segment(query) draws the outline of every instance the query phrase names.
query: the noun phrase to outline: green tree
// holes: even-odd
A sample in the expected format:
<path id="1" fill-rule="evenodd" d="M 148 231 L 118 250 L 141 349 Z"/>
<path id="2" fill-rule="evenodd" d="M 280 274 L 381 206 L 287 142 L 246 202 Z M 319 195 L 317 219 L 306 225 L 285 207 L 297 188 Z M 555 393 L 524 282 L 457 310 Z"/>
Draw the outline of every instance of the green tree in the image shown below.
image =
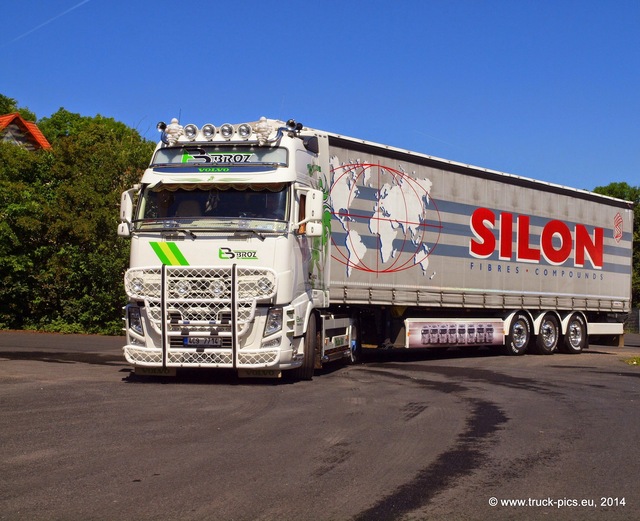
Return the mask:
<path id="1" fill-rule="evenodd" d="M 30 328 L 69 332 L 116 333 L 121 329 L 121 306 L 126 302 L 122 277 L 128 263 L 128 242 L 116 238 L 120 193 L 139 180 L 153 150 L 153 144 L 142 138 L 138 132 L 111 118 L 81 116 L 62 109 L 37 123 L 53 147 L 52 151 L 29 152 L 12 144 L 0 143 L 0 278 L 0 328 Z"/>
<path id="2" fill-rule="evenodd" d="M 44 208 L 41 192 L 38 188 L 38 176 L 48 161 L 47 154 L 33 153 L 12 144 L 0 142 L 0 328 L 20 328 L 24 318 L 29 316 L 29 306 L 36 284 L 33 252 L 38 248 L 45 231 Z"/>
<path id="3" fill-rule="evenodd" d="M 98 332 L 102 331 L 117 332 L 121 327 L 121 308 L 126 299 L 123 288 L 122 277 L 128 263 L 128 244 L 118 239 L 116 234 L 120 196 L 121 192 L 139 180 L 142 170 L 148 162 L 154 145 L 140 137 L 136 131 L 112 119 L 99 116 L 88 119 L 61 109 L 43 124 L 43 133 L 54 142 L 55 161 L 50 171 L 50 180 L 55 186 L 44 214 L 48 224 L 47 256 L 40 259 L 45 268 L 40 274 L 38 282 L 46 291 L 34 304 L 36 316 L 41 317 L 39 326 L 50 329 L 63 328 L 73 331 Z"/>
<path id="4" fill-rule="evenodd" d="M 47 138 L 52 145 L 56 144 L 61 140 L 68 137 L 78 136 L 84 129 L 92 123 L 94 119 L 102 119 L 99 115 L 94 118 L 70 112 L 61 107 L 58 111 L 49 117 L 42 118 L 38 123 L 39 128 Z"/>
<path id="5" fill-rule="evenodd" d="M 634 212 L 633 245 L 632 278 L 632 302 L 634 307 L 640 306 L 640 187 L 634 187 L 625 182 L 615 182 L 608 185 L 596 187 L 594 192 L 604 195 L 628 201 L 634 204 L 633 208 Z"/>

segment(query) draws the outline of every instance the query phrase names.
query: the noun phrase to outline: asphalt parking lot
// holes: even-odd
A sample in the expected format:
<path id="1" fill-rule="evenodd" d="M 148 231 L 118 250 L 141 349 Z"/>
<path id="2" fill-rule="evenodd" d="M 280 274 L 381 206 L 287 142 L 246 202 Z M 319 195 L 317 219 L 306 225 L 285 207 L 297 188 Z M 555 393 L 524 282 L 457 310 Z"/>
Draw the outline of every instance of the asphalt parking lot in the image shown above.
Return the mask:
<path id="1" fill-rule="evenodd" d="M 471 353 L 452 350 L 440 355 L 411 352 L 377 352 L 362 365 L 330 367 L 309 382 L 249 381 L 215 371 L 185 372 L 172 379 L 135 379 L 122 356 L 120 338 L 0 332 L 0 508 L 0 519 L 9 521 L 46 519 L 67 520 L 339 520 L 506 519 L 612 520 L 640 518 L 636 456 L 640 418 L 636 413 L 640 397 L 640 368 L 625 362 L 640 355 L 640 335 L 628 335 L 623 349 L 594 345 L 582 355 L 503 357 L 486 350 Z"/>

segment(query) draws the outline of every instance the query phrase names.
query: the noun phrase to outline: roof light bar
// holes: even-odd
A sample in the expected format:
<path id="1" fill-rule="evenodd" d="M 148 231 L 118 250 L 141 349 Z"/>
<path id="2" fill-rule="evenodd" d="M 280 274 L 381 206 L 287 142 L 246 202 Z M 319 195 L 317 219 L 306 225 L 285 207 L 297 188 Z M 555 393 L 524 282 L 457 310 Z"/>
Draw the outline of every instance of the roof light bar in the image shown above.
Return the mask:
<path id="1" fill-rule="evenodd" d="M 156 127 L 161 134 L 162 143 L 171 146 L 181 142 L 204 141 L 213 141 L 217 138 L 230 142 L 234 140 L 238 142 L 252 139 L 257 141 L 258 146 L 262 146 L 279 141 L 285 131 L 291 137 L 298 136 L 303 127 L 303 125 L 291 119 L 284 126 L 274 127 L 271 122 L 262 116 L 256 123 L 243 123 L 236 126 L 226 123 L 217 128 L 214 124 L 207 123 L 199 129 L 195 124 L 180 125 L 177 119 L 173 118 L 169 124 L 160 121 Z M 271 137 L 275 131 L 275 136 Z"/>

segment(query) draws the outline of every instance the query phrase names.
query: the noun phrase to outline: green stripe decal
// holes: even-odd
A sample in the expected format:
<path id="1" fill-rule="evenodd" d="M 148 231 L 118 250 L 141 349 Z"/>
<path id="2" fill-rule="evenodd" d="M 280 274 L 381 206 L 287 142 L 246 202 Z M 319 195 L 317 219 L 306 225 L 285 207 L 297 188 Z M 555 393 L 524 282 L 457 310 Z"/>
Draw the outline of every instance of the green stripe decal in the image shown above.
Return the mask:
<path id="1" fill-rule="evenodd" d="M 177 266 L 177 265 L 184 266 L 189 266 L 188 262 L 181 252 L 176 244 L 171 242 L 149 242 L 152 248 L 162 263 L 166 265 Z"/>

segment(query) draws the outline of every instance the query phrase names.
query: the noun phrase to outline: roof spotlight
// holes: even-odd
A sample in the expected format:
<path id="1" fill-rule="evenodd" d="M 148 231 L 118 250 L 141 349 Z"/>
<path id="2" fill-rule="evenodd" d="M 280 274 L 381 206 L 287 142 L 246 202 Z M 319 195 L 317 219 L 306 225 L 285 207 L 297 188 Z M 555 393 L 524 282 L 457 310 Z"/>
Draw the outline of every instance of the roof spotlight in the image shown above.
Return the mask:
<path id="1" fill-rule="evenodd" d="M 202 134 L 205 139 L 210 140 L 214 137 L 216 132 L 216 128 L 214 125 L 210 124 L 204 124 L 201 130 Z"/>
<path id="2" fill-rule="evenodd" d="M 220 128 L 220 133 L 223 138 L 229 140 L 233 135 L 235 131 L 233 126 L 231 124 L 225 123 Z"/>
<path id="3" fill-rule="evenodd" d="M 184 128 L 184 134 L 187 139 L 191 141 L 195 139 L 197 135 L 198 131 L 198 127 L 196 125 L 192 124 L 187 124 Z"/>
<path id="4" fill-rule="evenodd" d="M 252 131 L 251 126 L 245 123 L 238 126 L 238 134 L 240 138 L 245 140 L 249 138 L 251 135 Z"/>

